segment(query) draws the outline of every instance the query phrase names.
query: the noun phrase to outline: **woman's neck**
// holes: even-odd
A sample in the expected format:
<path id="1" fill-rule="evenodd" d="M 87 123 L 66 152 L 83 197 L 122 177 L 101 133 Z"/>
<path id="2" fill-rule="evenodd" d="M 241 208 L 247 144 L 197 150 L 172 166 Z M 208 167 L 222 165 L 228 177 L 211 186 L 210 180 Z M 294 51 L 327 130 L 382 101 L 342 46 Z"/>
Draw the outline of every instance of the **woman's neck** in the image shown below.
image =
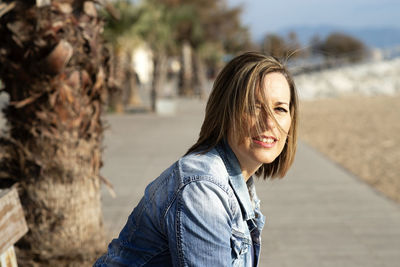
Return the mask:
<path id="1" fill-rule="evenodd" d="M 245 182 L 247 182 L 247 181 L 258 169 L 259 167 L 260 169 L 261 165 L 258 165 L 251 168 L 246 168 L 242 167 L 242 164 L 240 163 L 242 171 L 243 179 L 244 177 Z"/>

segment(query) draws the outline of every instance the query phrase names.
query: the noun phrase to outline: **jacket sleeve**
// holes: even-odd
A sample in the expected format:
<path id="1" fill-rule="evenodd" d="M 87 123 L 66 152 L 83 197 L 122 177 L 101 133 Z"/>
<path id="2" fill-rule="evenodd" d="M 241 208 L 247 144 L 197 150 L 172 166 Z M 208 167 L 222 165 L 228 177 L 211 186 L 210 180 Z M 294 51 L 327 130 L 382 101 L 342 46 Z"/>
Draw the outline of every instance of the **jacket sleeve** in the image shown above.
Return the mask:
<path id="1" fill-rule="evenodd" d="M 221 187 L 214 183 L 209 181 L 196 181 L 188 184 L 179 192 L 175 204 L 176 206 L 170 218 L 173 216 L 174 222 L 168 232 L 169 243 L 174 266 L 211 266 L 222 267 L 231 266 L 232 262 L 231 249 L 231 215 L 228 194 Z"/>

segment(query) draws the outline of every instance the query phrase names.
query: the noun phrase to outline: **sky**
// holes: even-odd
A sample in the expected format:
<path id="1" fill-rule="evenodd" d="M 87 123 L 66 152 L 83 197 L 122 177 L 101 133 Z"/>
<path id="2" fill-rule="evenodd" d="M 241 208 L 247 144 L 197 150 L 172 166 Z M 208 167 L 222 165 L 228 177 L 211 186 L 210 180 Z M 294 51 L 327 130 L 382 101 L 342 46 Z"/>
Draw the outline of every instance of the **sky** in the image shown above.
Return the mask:
<path id="1" fill-rule="evenodd" d="M 242 4 L 244 9 L 242 16 L 243 23 L 249 27 L 253 37 L 256 38 L 270 32 L 277 32 L 280 30 L 289 28 L 292 26 L 316 26 L 325 25 L 336 26 L 342 28 L 356 28 L 385 27 L 387 26 L 400 28 L 400 20 L 399 16 L 400 10 L 400 0 L 227 0 L 228 5 L 235 6 Z"/>

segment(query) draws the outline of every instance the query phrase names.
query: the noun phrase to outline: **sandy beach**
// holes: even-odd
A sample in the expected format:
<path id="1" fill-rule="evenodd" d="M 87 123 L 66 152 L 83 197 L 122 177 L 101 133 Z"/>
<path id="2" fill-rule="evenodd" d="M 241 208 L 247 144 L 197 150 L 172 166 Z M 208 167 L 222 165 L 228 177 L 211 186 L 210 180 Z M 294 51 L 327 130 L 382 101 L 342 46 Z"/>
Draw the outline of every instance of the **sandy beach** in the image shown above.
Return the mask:
<path id="1" fill-rule="evenodd" d="M 304 141 L 358 177 L 363 180 L 388 197 L 400 203 L 400 133 L 400 95 L 392 96 L 353 96 L 302 101 L 300 105 L 300 139 Z"/>

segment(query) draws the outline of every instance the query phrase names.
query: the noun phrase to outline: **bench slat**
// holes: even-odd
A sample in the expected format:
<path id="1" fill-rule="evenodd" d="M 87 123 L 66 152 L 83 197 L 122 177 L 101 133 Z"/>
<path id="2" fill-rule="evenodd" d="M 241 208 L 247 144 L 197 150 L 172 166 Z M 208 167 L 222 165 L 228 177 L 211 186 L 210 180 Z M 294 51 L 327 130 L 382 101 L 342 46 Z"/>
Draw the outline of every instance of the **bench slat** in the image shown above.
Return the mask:
<path id="1" fill-rule="evenodd" d="M 28 230 L 21 204 L 18 195 L 17 191 L 15 187 L 5 190 L 0 190 L 0 255 L 6 251 L 18 241 Z"/>

